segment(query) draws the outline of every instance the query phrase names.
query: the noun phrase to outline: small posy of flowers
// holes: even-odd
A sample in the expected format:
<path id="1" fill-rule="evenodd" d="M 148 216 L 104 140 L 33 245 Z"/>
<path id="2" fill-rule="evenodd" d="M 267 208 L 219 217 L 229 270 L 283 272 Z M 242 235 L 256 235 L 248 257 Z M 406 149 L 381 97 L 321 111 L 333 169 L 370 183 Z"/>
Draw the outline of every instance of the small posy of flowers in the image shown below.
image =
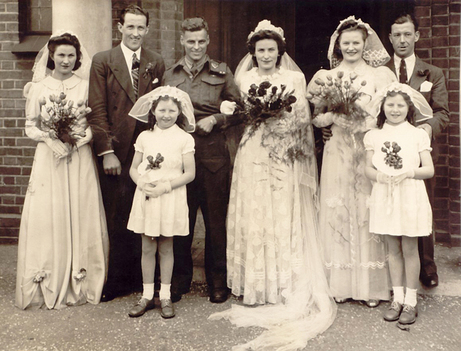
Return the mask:
<path id="1" fill-rule="evenodd" d="M 349 79 L 344 79 L 344 71 L 337 71 L 337 77 L 333 78 L 330 74 L 326 76 L 327 80 L 325 81 L 318 77 L 315 81 L 317 88 L 309 91 L 307 98 L 310 100 L 315 100 L 320 102 L 316 104 L 316 108 L 315 115 L 319 113 L 326 107 L 328 111 L 335 113 L 344 115 L 349 120 L 360 124 L 364 122 L 368 114 L 356 103 L 364 93 L 359 90 L 368 83 L 364 79 L 357 90 L 352 83 L 357 79 L 357 75 L 354 71 L 349 75 Z"/>
<path id="2" fill-rule="evenodd" d="M 86 135 L 85 131 L 88 125 L 85 116 L 91 112 L 91 108 L 85 106 L 83 100 L 79 101 L 74 107 L 74 101 L 70 100 L 66 100 L 66 94 L 63 92 L 58 96 L 53 94 L 48 97 L 52 105 L 42 109 L 42 106 L 46 106 L 46 100 L 43 96 L 39 101 L 41 112 L 40 117 L 41 129 L 49 134 L 50 138 L 54 139 L 58 139 L 72 147 L 76 146 L 77 142 Z"/>
<path id="3" fill-rule="evenodd" d="M 399 156 L 398 153 L 401 149 L 401 148 L 396 142 L 392 142 L 386 141 L 381 149 L 381 151 L 385 153 L 386 154 L 384 158 L 385 164 L 386 164 L 390 167 L 392 167 L 395 169 L 401 169 L 403 166 L 403 161 L 402 157 Z"/>
<path id="4" fill-rule="evenodd" d="M 34 277 L 33 280 L 34 283 L 39 283 L 43 281 L 46 276 L 46 273 L 43 271 L 38 272 Z"/>
<path id="5" fill-rule="evenodd" d="M 86 269 L 85 268 L 81 268 L 78 273 L 74 276 L 74 279 L 78 282 L 80 282 L 86 277 L 87 273 Z"/>
<path id="6" fill-rule="evenodd" d="M 152 155 L 147 156 L 147 159 L 148 163 L 146 167 L 146 170 L 152 170 L 159 169 L 161 168 L 161 164 L 164 160 L 164 157 L 159 153 L 158 152 L 154 161 L 154 159 Z"/>

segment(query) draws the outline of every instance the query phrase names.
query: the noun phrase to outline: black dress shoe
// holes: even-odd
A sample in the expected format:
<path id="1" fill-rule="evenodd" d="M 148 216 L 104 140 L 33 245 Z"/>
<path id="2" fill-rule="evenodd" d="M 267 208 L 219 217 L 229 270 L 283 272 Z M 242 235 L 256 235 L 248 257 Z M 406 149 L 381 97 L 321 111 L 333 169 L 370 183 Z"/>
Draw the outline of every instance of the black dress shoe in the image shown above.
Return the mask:
<path id="1" fill-rule="evenodd" d="M 429 288 L 433 288 L 438 286 L 438 276 L 436 273 L 435 275 L 431 275 L 420 279 L 423 284 L 424 285 Z"/>
<path id="2" fill-rule="evenodd" d="M 215 303 L 222 303 L 226 301 L 228 297 L 229 293 L 229 290 L 226 288 L 216 288 L 218 289 L 213 289 L 210 295 L 210 302 Z"/>

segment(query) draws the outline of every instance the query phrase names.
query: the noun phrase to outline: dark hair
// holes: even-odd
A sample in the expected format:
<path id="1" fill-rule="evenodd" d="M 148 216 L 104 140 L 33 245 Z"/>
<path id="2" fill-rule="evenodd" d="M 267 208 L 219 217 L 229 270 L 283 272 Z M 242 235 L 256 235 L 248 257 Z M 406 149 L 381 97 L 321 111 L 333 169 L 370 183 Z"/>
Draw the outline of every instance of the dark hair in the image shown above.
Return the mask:
<path id="1" fill-rule="evenodd" d="M 413 23 L 415 31 L 415 32 L 418 31 L 419 25 L 419 24 L 417 20 L 413 14 L 408 13 L 405 13 L 398 15 L 391 25 L 391 28 L 393 24 Z"/>
<path id="2" fill-rule="evenodd" d="M 249 52 L 252 56 L 253 64 L 256 67 L 258 67 L 257 61 L 255 57 L 255 51 L 256 43 L 261 40 L 267 39 L 271 39 L 277 42 L 278 50 L 278 57 L 276 63 L 277 68 L 280 64 L 281 59 L 283 55 L 286 51 L 286 44 L 284 40 L 276 33 L 272 31 L 266 30 L 261 30 L 256 33 L 248 40 L 247 45 Z"/>
<path id="3" fill-rule="evenodd" d="M 119 20 L 120 24 L 124 24 L 126 14 L 129 13 L 136 15 L 141 15 L 146 17 L 146 26 L 150 25 L 149 24 L 149 14 L 147 11 L 140 7 L 135 5 L 129 5 L 129 6 L 122 10 Z"/>
<path id="4" fill-rule="evenodd" d="M 49 51 L 49 55 L 47 64 L 47 68 L 54 70 L 55 68 L 55 64 L 52 58 L 58 46 L 65 45 L 69 45 L 73 46 L 76 50 L 76 61 L 73 70 L 76 71 L 81 66 L 81 62 L 82 54 L 80 48 L 80 42 L 76 36 L 68 33 L 63 33 L 62 35 L 51 37 L 47 45 Z"/>
<path id="5" fill-rule="evenodd" d="M 163 96 L 162 96 L 158 99 L 152 103 L 152 106 L 149 112 L 148 119 L 148 129 L 152 131 L 156 123 L 156 118 L 153 112 L 157 107 L 160 101 L 168 101 L 170 100 L 174 102 L 178 108 L 179 112 L 179 114 L 175 123 L 182 129 L 185 130 L 186 122 L 186 118 L 182 112 L 182 110 L 180 102 L 176 99 L 167 95 Z"/>
<path id="6" fill-rule="evenodd" d="M 335 42 L 334 47 L 334 53 L 339 60 L 343 59 L 343 56 L 339 45 L 342 33 L 347 32 L 355 31 L 357 30 L 362 32 L 362 36 L 364 41 L 365 42 L 368 36 L 368 32 L 365 26 L 362 24 L 357 23 L 355 20 L 350 20 L 348 21 L 343 23 L 339 29 L 338 30 L 338 36 Z"/>
<path id="7" fill-rule="evenodd" d="M 188 18 L 183 21 L 181 26 L 181 30 L 184 34 L 187 31 L 193 32 L 198 31 L 202 31 L 200 30 L 205 29 L 208 34 L 208 25 L 204 18 L 200 17 L 195 17 L 193 18 Z"/>
<path id="8" fill-rule="evenodd" d="M 394 97 L 398 95 L 401 95 L 404 99 L 408 106 L 408 112 L 406 118 L 407 121 L 413 125 L 414 125 L 415 115 L 415 110 L 416 112 L 414 105 L 409 96 L 409 95 L 401 91 L 388 91 L 380 106 L 380 111 L 377 118 L 377 125 L 379 129 L 381 129 L 386 121 L 386 117 L 384 111 L 384 104 L 388 97 Z"/>

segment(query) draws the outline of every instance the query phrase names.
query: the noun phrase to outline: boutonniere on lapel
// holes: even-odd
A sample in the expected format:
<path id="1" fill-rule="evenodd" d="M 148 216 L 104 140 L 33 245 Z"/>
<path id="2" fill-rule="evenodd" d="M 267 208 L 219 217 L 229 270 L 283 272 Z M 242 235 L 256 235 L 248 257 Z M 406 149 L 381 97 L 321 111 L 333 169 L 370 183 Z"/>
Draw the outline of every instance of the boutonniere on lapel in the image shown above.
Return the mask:
<path id="1" fill-rule="evenodd" d="M 427 76 L 429 74 L 429 70 L 427 69 L 423 70 L 418 70 L 417 73 L 419 76 Z"/>
<path id="2" fill-rule="evenodd" d="M 152 63 L 148 63 L 146 66 L 145 70 L 143 74 L 143 78 L 146 79 L 150 76 L 153 80 L 155 78 L 154 75 L 154 68 L 156 66 Z M 156 80 L 158 81 L 157 77 Z M 153 83 L 155 83 L 154 81 Z"/>

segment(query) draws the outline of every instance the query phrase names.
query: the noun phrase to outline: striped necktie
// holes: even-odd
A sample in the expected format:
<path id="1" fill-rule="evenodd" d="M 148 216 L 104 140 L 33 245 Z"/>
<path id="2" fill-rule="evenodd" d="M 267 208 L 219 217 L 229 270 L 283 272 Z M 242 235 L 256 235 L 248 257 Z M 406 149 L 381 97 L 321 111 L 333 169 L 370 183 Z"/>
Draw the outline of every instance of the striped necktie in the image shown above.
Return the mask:
<path id="1" fill-rule="evenodd" d="M 133 87 L 135 94 L 136 100 L 138 97 L 138 88 L 139 74 L 139 70 L 140 62 L 136 55 L 136 53 L 133 53 L 132 60 L 132 67 L 131 71 L 133 82 Z"/>
<path id="2" fill-rule="evenodd" d="M 406 84 L 407 82 L 407 73 L 406 64 L 404 59 L 401 59 L 399 71 L 399 82 L 403 84 Z"/>

